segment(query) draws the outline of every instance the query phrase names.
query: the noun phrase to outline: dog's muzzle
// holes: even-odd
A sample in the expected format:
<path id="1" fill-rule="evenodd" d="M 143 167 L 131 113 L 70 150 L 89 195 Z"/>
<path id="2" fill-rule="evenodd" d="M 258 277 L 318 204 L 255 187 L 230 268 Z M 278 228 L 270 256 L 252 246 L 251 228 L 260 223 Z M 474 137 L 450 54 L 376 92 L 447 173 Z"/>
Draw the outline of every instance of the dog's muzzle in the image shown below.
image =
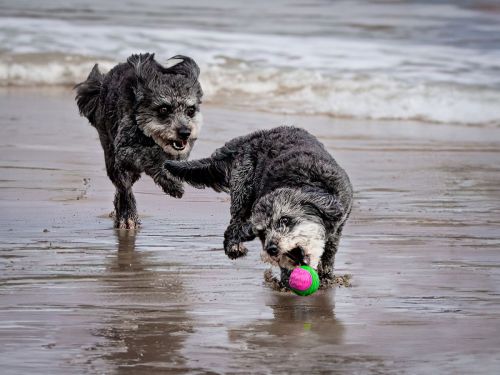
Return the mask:
<path id="1" fill-rule="evenodd" d="M 176 151 L 180 151 L 184 150 L 188 143 L 190 135 L 191 135 L 191 131 L 192 130 L 187 127 L 182 127 L 177 131 L 178 135 L 178 139 L 177 139 L 171 142 L 172 146 Z"/>
<path id="2" fill-rule="evenodd" d="M 305 260 L 305 255 L 306 255 L 303 249 L 299 247 L 296 247 L 284 254 L 289 258 L 295 263 L 300 266 L 301 265 L 306 265 L 307 263 Z"/>

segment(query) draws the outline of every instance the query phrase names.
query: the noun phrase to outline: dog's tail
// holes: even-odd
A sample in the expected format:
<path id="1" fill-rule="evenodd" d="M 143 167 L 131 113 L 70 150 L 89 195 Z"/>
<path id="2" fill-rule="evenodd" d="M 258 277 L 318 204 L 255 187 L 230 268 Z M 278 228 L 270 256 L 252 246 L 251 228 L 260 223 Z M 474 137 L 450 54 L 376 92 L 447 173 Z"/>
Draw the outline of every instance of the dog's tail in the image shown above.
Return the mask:
<path id="1" fill-rule="evenodd" d="M 78 84 L 73 88 L 76 90 L 76 100 L 81 115 L 86 117 L 91 124 L 95 126 L 96 111 L 97 111 L 100 94 L 104 76 L 99 70 L 96 63 L 86 80 Z"/>
<path id="2" fill-rule="evenodd" d="M 164 167 L 174 176 L 197 188 L 211 187 L 213 189 L 218 192 L 229 192 L 229 186 L 227 177 L 228 173 L 228 167 L 227 160 L 212 157 L 191 161 L 179 161 L 169 160 L 165 162 Z"/>

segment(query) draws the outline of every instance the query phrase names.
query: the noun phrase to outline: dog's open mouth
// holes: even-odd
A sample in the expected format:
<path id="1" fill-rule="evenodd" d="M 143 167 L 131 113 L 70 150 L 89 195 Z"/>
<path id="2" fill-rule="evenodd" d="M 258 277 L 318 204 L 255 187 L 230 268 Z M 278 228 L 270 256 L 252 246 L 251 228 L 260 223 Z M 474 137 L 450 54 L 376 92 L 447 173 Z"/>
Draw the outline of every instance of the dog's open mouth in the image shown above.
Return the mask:
<path id="1" fill-rule="evenodd" d="M 185 149 L 187 145 L 188 141 L 186 140 L 175 140 L 171 142 L 172 147 L 177 151 L 181 151 Z"/>
<path id="2" fill-rule="evenodd" d="M 284 254 L 299 266 L 301 265 L 305 265 L 307 264 L 305 260 L 305 253 L 303 249 L 299 247 L 296 247 Z"/>

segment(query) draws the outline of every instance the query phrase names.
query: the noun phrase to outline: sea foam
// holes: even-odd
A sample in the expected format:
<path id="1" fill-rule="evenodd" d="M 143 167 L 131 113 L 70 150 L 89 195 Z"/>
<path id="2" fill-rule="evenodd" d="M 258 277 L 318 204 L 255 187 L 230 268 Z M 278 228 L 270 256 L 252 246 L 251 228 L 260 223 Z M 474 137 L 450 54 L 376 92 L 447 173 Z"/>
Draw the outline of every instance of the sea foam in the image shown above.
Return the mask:
<path id="1" fill-rule="evenodd" d="M 201 81 L 208 101 L 269 111 L 302 114 L 321 114 L 330 116 L 375 119 L 405 119 L 452 123 L 477 124 L 500 124 L 500 51 L 492 50 L 479 54 L 474 50 L 453 46 L 438 46 L 379 40 L 351 39 L 332 36 L 309 36 L 230 33 L 221 31 L 169 29 L 116 25 L 91 25 L 60 20 L 27 18 L 2 18 L 0 41 L 4 51 L 0 54 L 0 86 L 74 85 L 85 78 L 96 61 L 104 72 L 131 54 L 145 51 L 156 52 L 159 62 L 177 54 L 184 54 L 194 57 L 202 69 Z"/>

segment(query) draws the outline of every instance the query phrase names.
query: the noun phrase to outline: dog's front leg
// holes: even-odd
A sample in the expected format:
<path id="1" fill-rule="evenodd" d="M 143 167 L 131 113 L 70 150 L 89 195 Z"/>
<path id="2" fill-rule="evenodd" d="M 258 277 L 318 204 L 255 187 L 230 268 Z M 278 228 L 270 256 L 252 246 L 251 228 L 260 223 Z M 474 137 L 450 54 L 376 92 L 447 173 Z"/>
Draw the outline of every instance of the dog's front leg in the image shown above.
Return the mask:
<path id="1" fill-rule="evenodd" d="M 156 149 L 154 148 L 149 151 L 149 158 L 144 164 L 144 172 L 151 177 L 157 185 L 159 185 L 166 194 L 176 198 L 181 198 L 185 192 L 181 181 L 170 174 L 163 166 L 164 163 L 167 159 L 160 148 Z"/>
<path id="2" fill-rule="evenodd" d="M 246 255 L 248 251 L 246 247 L 243 244 L 243 242 L 254 240 L 255 236 L 251 228 L 251 224 L 248 222 L 244 222 L 236 220 L 232 217 L 231 221 L 224 234 L 224 249 L 227 256 L 231 259 L 235 259 Z"/>
<path id="3" fill-rule="evenodd" d="M 320 260 L 318 267 L 318 274 L 320 279 L 321 287 L 327 287 L 331 286 L 334 282 L 335 278 L 334 271 L 335 255 L 336 255 L 343 228 L 343 223 L 337 230 L 335 234 L 331 235 L 328 239 L 325 244 L 325 248 Z"/>
<path id="4" fill-rule="evenodd" d="M 122 142 L 116 146 L 119 151 L 117 151 L 117 162 L 129 168 L 144 172 L 153 179 L 155 183 L 161 187 L 165 193 L 176 198 L 182 198 L 184 191 L 182 182 L 171 175 L 162 166 L 167 159 L 162 149 L 158 146 L 154 146 L 146 148 L 140 145 Z"/>
<path id="5" fill-rule="evenodd" d="M 242 242 L 250 241 L 256 238 L 249 220 L 254 197 L 253 181 L 254 171 L 253 160 L 249 156 L 235 164 L 231 173 L 231 205 L 230 209 L 231 215 L 231 221 L 224 234 L 224 247 L 226 255 L 231 259 L 235 259 L 246 255 L 248 251 Z"/>

